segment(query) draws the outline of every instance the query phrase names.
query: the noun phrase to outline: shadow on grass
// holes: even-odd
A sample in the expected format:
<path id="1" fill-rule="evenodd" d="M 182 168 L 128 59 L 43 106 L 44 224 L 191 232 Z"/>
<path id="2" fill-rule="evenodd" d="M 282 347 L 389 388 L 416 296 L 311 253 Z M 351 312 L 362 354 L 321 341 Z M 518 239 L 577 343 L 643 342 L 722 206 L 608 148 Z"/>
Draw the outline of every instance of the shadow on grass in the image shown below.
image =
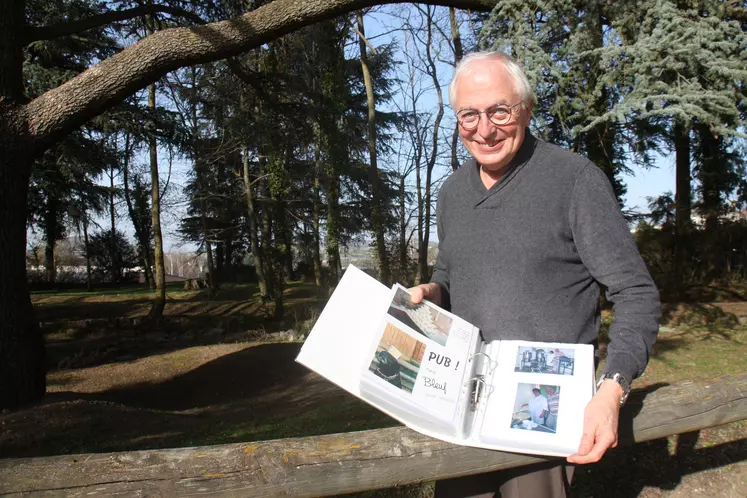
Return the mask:
<path id="1" fill-rule="evenodd" d="M 35 293 L 35 313 L 38 320 L 47 324 L 52 328 L 65 328 L 69 322 L 97 319 L 107 320 L 119 317 L 142 317 L 147 315 L 153 301 L 153 294 L 146 288 L 134 290 L 128 287 L 121 289 L 113 288 L 104 293 Z M 172 287 L 168 289 L 165 316 L 186 315 L 220 317 L 259 315 L 266 316 L 272 311 L 262 304 L 256 284 L 227 284 L 210 297 L 206 290 L 197 292 L 176 292 L 178 288 Z M 284 292 L 286 301 L 285 305 L 288 311 L 292 311 L 295 306 L 322 305 L 326 298 L 321 296 L 314 285 L 303 283 L 290 283 Z"/>
<path id="2" fill-rule="evenodd" d="M 674 352 L 682 348 L 695 345 L 699 342 L 705 341 L 716 340 L 725 341 L 729 343 L 731 347 L 744 347 L 743 343 L 737 336 L 738 332 L 733 330 L 713 327 L 708 327 L 695 330 L 685 329 L 675 334 L 659 335 L 651 353 L 653 358 L 661 359 L 669 353 Z"/>
<path id="3" fill-rule="evenodd" d="M 262 317 L 244 316 L 224 321 L 217 321 L 213 316 L 168 317 L 168 320 L 156 326 L 146 323 L 137 327 L 100 326 L 66 332 L 60 338 L 58 333 L 50 335 L 46 342 L 46 348 L 48 372 L 64 369 L 85 368 L 140 359 L 150 356 L 174 351 L 188 347 L 247 341 L 264 335 L 283 330 L 283 322 L 269 321 Z"/>
<path id="4" fill-rule="evenodd" d="M 162 382 L 135 384 L 97 394 L 70 392 L 49 393 L 40 404 L 0 417 L 6 432 L 0 434 L 0 458 L 193 446 L 346 432 L 396 425 L 395 421 L 294 362 L 301 345 L 284 343 L 258 345 L 219 357 L 186 373 Z"/>
<path id="5" fill-rule="evenodd" d="M 747 460 L 747 438 L 699 449 L 693 449 L 700 433 L 694 432 L 679 435 L 674 456 L 670 452 L 667 439 L 660 439 L 610 451 L 601 462 L 577 468 L 573 484 L 574 496 L 581 497 L 604 496 L 608 498 L 637 498 L 646 487 L 672 491 L 678 486 L 686 475 Z"/>
<path id="6" fill-rule="evenodd" d="M 689 303 L 662 303 L 661 310 L 662 314 L 661 319 L 661 324 L 668 324 L 676 326 L 681 325 L 688 325 L 705 326 L 711 328 L 732 328 L 739 324 L 739 320 L 737 316 L 724 310 L 716 304 L 706 304 L 694 302 Z"/>

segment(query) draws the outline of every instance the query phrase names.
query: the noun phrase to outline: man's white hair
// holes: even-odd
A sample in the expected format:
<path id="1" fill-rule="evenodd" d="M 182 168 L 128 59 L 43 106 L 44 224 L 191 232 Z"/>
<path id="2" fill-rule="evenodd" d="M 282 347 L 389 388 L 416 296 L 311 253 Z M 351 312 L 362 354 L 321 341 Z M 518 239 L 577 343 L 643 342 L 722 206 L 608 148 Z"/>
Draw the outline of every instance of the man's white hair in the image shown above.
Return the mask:
<path id="1" fill-rule="evenodd" d="M 483 51 L 471 53 L 462 58 L 455 68 L 454 75 L 449 87 L 449 97 L 451 106 L 454 107 L 457 83 L 460 78 L 472 72 L 474 64 L 480 61 L 488 60 L 501 62 L 507 73 L 513 78 L 515 89 L 519 95 L 522 103 L 522 107 L 526 109 L 535 102 L 534 93 L 527 77 L 520 65 L 511 57 L 503 52 L 499 51 Z M 455 107 L 454 112 L 459 111 Z"/>

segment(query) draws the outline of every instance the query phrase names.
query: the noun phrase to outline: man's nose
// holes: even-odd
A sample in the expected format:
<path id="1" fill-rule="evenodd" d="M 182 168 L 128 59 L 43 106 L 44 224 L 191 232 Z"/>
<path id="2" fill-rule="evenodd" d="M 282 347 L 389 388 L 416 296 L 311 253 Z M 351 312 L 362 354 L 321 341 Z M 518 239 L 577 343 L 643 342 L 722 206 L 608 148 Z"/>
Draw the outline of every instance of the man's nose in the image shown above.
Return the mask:
<path id="1" fill-rule="evenodd" d="M 495 134 L 497 128 L 495 124 L 491 122 L 486 113 L 482 113 L 479 117 L 477 132 L 482 138 L 492 138 Z"/>

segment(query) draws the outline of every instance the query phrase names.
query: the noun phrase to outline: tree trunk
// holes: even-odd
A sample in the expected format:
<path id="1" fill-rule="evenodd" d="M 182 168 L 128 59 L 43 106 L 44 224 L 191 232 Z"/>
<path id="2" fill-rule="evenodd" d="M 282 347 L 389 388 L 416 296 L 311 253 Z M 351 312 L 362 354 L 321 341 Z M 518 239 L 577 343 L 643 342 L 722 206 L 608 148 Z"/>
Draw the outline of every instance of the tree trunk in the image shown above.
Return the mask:
<path id="1" fill-rule="evenodd" d="M 365 39 L 365 30 L 362 11 L 357 11 L 357 20 L 359 35 L 359 42 L 360 58 L 367 98 L 368 119 L 367 123 L 368 143 L 370 162 L 368 170 L 369 181 L 372 191 L 372 201 L 371 215 L 374 234 L 376 242 L 376 249 L 379 266 L 378 276 L 380 281 L 387 285 L 391 284 L 390 268 L 385 239 L 383 215 L 383 205 L 381 196 L 377 163 L 375 107 L 375 98 L 372 80 L 368 65 L 368 60 Z"/>
<path id="2" fill-rule="evenodd" d="M 333 170 L 328 172 L 327 179 L 327 222 L 326 226 L 327 236 L 327 246 L 330 287 L 335 287 L 339 281 L 341 276 L 339 272 L 340 263 L 339 240 L 340 231 L 339 208 L 339 202 L 340 188 L 339 179 Z"/>
<path id="3" fill-rule="evenodd" d="M 277 256 L 278 251 L 273 245 L 273 240 L 277 243 L 277 238 L 273 239 L 273 226 L 275 225 L 272 210 L 274 204 L 268 201 L 261 211 L 262 227 L 262 242 L 264 251 L 265 273 L 267 281 L 269 295 L 273 302 L 274 306 L 273 318 L 281 318 L 284 312 L 283 301 L 283 294 L 282 290 L 283 286 L 282 277 Z M 261 187 L 261 191 L 265 193 L 266 198 L 271 199 L 271 195 L 264 174 L 262 174 L 260 183 Z M 260 173 L 267 171 L 264 167 Z"/>
<path id="4" fill-rule="evenodd" d="M 82 223 L 83 225 L 84 243 L 84 247 L 86 262 L 87 292 L 93 292 L 92 275 L 91 264 L 90 251 L 88 229 L 88 214 L 84 211 Z"/>
<path id="5" fill-rule="evenodd" d="M 427 272 L 427 268 L 423 266 L 423 262 L 420 256 L 424 234 L 423 230 L 424 226 L 424 203 L 422 173 L 421 174 L 424 145 L 424 133 L 421 132 L 417 107 L 417 100 L 413 78 L 411 73 L 410 82 L 410 88 L 412 107 L 412 112 L 414 123 L 414 135 L 416 139 L 415 163 L 414 167 L 416 179 L 417 211 L 417 269 L 414 280 L 415 285 L 425 282 L 423 279 Z"/>
<path id="6" fill-rule="evenodd" d="M 110 190 L 109 195 L 110 207 L 109 205 L 110 215 L 111 233 L 110 240 L 110 255 L 112 267 L 112 282 L 119 282 L 120 278 L 117 249 L 115 214 L 114 172 L 114 168 L 113 165 L 110 169 Z M 115 139 L 115 151 L 117 145 Z"/>
<path id="7" fill-rule="evenodd" d="M 149 134 L 149 147 L 151 182 L 151 212 L 154 237 L 155 261 L 155 273 L 154 278 L 156 286 L 154 302 L 149 313 L 149 318 L 157 321 L 161 319 L 164 311 L 166 298 L 166 288 L 163 244 L 160 217 L 160 188 L 157 149 L 157 141 L 154 128 Z M 156 88 L 154 83 L 148 86 L 148 107 L 154 112 L 156 107 Z"/>
<path id="8" fill-rule="evenodd" d="M 207 218 L 205 215 L 205 204 L 204 199 L 200 199 L 201 213 L 201 217 L 203 233 L 203 238 L 206 250 L 207 268 L 207 276 L 206 281 L 208 288 L 208 293 L 211 298 L 216 290 L 215 275 L 215 268 L 213 256 L 212 245 L 208 233 L 209 233 L 208 229 Z"/>
<path id="9" fill-rule="evenodd" d="M 294 277 L 292 243 L 293 237 L 292 223 L 289 222 L 287 213 L 284 213 L 285 217 L 283 232 L 283 239 L 284 253 L 283 257 L 284 273 L 287 280 L 293 280 Z"/>
<path id="10" fill-rule="evenodd" d="M 444 107 L 441 87 L 437 75 L 437 68 L 431 52 L 432 32 L 432 16 L 430 6 L 426 6 L 427 18 L 427 39 L 425 44 L 427 65 L 426 71 L 432 79 L 437 94 L 438 108 L 433 128 L 431 154 L 426 165 L 425 192 L 423 201 L 424 205 L 422 238 L 419 249 L 419 282 L 426 282 L 431 278 L 428 266 L 428 258 L 431 218 L 432 176 L 438 153 L 440 124 L 444 114 Z"/>
<path id="11" fill-rule="evenodd" d="M 724 180 L 724 163 L 727 159 L 720 157 L 720 138 L 716 137 L 707 125 L 699 124 L 697 128 L 700 160 L 698 175 L 701 186 L 701 212 L 704 219 L 704 227 L 706 232 L 712 234 L 716 232 L 720 222 L 719 218 L 722 208 L 722 184 Z"/>
<path id="12" fill-rule="evenodd" d="M 619 204 L 623 207 L 623 196 L 625 192 L 624 184 L 618 178 L 618 168 L 615 155 L 616 128 L 614 123 L 601 123 L 582 136 L 585 144 L 587 157 L 605 173 L 614 191 Z M 601 11 L 596 11 L 589 15 L 590 20 L 589 25 L 590 35 L 593 39 L 593 46 L 601 49 L 603 46 L 605 23 L 604 17 Z M 592 104 L 595 110 L 595 115 L 601 115 L 609 109 L 609 91 L 607 86 L 603 86 L 600 92 L 593 95 L 596 97 Z M 590 88 L 594 88 L 600 75 L 590 75 L 591 80 L 588 84 Z"/>
<path id="13" fill-rule="evenodd" d="M 130 218 L 134 228 L 141 254 L 141 260 L 144 266 L 144 279 L 147 286 L 152 289 L 155 289 L 155 284 L 152 273 L 152 261 L 149 235 L 146 228 L 142 226 L 141 220 L 133 207 L 129 187 L 129 170 L 130 148 L 130 139 L 129 134 L 126 134 L 125 142 L 124 159 L 122 167 L 123 177 L 124 196 Z"/>
<path id="14" fill-rule="evenodd" d="M 56 283 L 55 245 L 59 235 L 58 218 L 59 204 L 54 194 L 48 192 L 46 209 L 44 214 L 45 218 L 44 226 L 45 248 L 44 257 L 45 255 L 45 272 L 46 282 L 51 283 Z"/>
<path id="15" fill-rule="evenodd" d="M 13 409 L 22 404 L 41 398 L 45 392 L 45 358 L 44 341 L 30 301 L 25 261 L 27 197 L 31 163 L 31 146 L 12 142 L 12 133 L 22 137 L 21 129 L 10 130 L 0 107 L 0 217 L 3 221 L 0 225 L 0 409 Z"/>
<path id="16" fill-rule="evenodd" d="M 405 175 L 401 175 L 399 182 L 399 274 L 397 278 L 397 282 L 409 283 L 407 240 L 407 232 L 406 203 L 406 194 Z"/>
<path id="17" fill-rule="evenodd" d="M 247 205 L 247 217 L 249 224 L 250 245 L 256 274 L 261 297 L 264 301 L 269 298 L 268 288 L 264 268 L 264 260 L 259 242 L 258 231 L 258 225 L 255 210 L 253 196 L 253 188 L 250 179 L 248 149 L 244 146 L 242 151 L 243 159 L 243 179 Z"/>
<path id="18" fill-rule="evenodd" d="M 454 46 L 454 60 L 455 66 L 459 63 L 463 56 L 463 51 L 461 41 L 461 36 L 456 18 L 456 12 L 454 7 L 449 7 L 449 13 L 451 30 L 451 34 Z M 458 123 L 456 123 L 452 134 L 451 145 L 451 163 L 452 171 L 456 171 L 460 166 L 457 155 L 459 135 L 458 130 Z"/>
<path id="19" fill-rule="evenodd" d="M 43 335 L 36 320 L 30 298 L 26 269 L 26 234 L 28 211 L 27 197 L 33 153 L 41 153 L 31 134 L 31 129 L 21 106 L 26 102 L 22 72 L 23 54 L 19 41 L 22 30 L 26 28 L 25 17 L 25 1 L 18 0 L 4 3 L 0 17 L 0 221 L 0 323 L 0 409 L 15 409 L 20 405 L 40 398 L 45 394 L 46 366 Z"/>
<path id="20" fill-rule="evenodd" d="M 198 203 L 200 207 L 200 214 L 203 236 L 203 241 L 205 246 L 207 263 L 207 274 L 206 283 L 208 287 L 208 293 L 211 298 L 217 289 L 216 268 L 213 255 L 212 244 L 209 235 L 209 228 L 206 213 L 207 209 L 205 199 L 208 193 L 202 189 L 202 166 L 198 164 L 197 158 L 196 145 L 195 147 L 195 160 L 194 167 L 197 178 L 197 186 L 199 199 Z"/>
<path id="21" fill-rule="evenodd" d="M 689 230 L 691 225 L 691 179 L 690 130 L 688 125 L 679 119 L 675 119 L 674 128 L 674 142 L 676 162 L 675 222 L 675 230 L 674 267 L 675 277 L 681 277 L 686 259 L 686 248 Z"/>
<path id="22" fill-rule="evenodd" d="M 315 283 L 317 290 L 321 289 L 323 283 L 322 268 L 320 250 L 320 219 L 321 203 L 319 194 L 320 192 L 320 176 L 322 172 L 321 149 L 321 132 L 318 123 L 316 126 L 316 134 L 317 138 L 315 146 L 314 169 L 313 200 L 313 245 L 312 249 Z"/>

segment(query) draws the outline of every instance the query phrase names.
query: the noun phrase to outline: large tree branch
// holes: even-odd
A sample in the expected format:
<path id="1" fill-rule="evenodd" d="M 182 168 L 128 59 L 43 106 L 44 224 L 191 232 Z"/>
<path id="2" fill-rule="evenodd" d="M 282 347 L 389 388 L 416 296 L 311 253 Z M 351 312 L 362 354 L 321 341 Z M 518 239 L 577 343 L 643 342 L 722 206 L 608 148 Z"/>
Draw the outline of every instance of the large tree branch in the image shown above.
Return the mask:
<path id="1" fill-rule="evenodd" d="M 163 5 L 154 5 L 150 4 L 119 11 L 112 11 L 78 20 L 46 26 L 37 27 L 29 26 L 25 28 L 22 43 L 26 45 L 36 40 L 47 40 L 75 34 L 116 22 L 129 20 L 141 16 L 158 13 L 165 13 L 190 20 L 198 24 L 204 24 L 203 20 L 195 14 L 184 9 Z"/>
<path id="2" fill-rule="evenodd" d="M 140 89 L 179 67 L 218 60 L 236 55 L 310 24 L 355 10 L 378 4 L 397 3 L 402 0 L 306 0 L 302 2 L 295 0 L 277 0 L 235 19 L 196 27 L 167 29 L 154 34 L 94 66 L 57 88 L 49 91 L 27 104 L 24 113 L 32 134 L 40 145 L 45 146 L 86 122 Z M 479 10 L 491 10 L 496 0 L 429 0 L 432 4 Z"/>

